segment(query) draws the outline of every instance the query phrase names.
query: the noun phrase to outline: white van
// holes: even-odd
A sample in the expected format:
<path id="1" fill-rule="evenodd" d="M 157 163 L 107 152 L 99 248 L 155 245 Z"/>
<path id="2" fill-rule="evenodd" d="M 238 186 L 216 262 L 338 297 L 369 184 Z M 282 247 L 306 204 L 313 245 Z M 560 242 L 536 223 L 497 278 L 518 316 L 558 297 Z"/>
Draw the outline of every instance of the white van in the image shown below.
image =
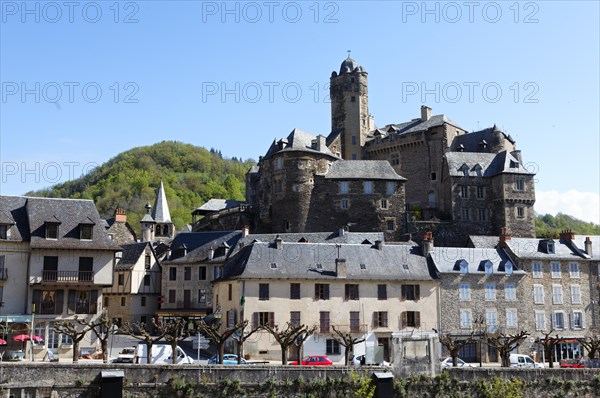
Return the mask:
<path id="1" fill-rule="evenodd" d="M 521 354 L 510 354 L 509 363 L 510 361 L 510 367 L 525 368 L 545 368 L 544 364 L 535 362 L 530 356 Z"/>
<path id="2" fill-rule="evenodd" d="M 152 347 L 152 364 L 172 364 L 172 349 L 170 344 L 154 344 Z M 134 363 L 139 364 L 147 364 L 147 347 L 145 343 L 139 343 L 136 348 L 134 358 Z M 178 346 L 176 350 L 177 359 L 176 364 L 190 364 L 194 362 L 192 358 L 191 358 Z"/>

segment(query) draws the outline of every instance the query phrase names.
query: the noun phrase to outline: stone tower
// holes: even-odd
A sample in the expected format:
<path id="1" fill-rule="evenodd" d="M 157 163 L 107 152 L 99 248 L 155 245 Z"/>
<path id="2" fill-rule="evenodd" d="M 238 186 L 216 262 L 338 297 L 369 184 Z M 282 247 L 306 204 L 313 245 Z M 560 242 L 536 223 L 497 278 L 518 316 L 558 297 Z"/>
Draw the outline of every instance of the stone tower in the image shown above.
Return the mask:
<path id="1" fill-rule="evenodd" d="M 154 238 L 157 240 L 173 239 L 175 234 L 174 225 L 171 220 L 170 213 L 166 197 L 162 180 L 161 179 L 152 213 L 152 217 L 156 224 Z"/>
<path id="2" fill-rule="evenodd" d="M 155 227 L 155 222 L 150 213 L 152 208 L 152 207 L 149 203 L 145 205 L 146 213 L 140 221 L 142 234 L 142 242 L 149 242 L 153 241 L 154 237 Z"/>
<path id="3" fill-rule="evenodd" d="M 341 65 L 339 74 L 333 71 L 330 80 L 331 115 L 332 121 L 332 133 L 339 132 L 341 147 L 341 157 L 346 160 L 356 160 L 361 159 L 361 150 L 365 143 L 371 124 L 368 107 L 368 85 L 367 72 L 349 56 Z"/>

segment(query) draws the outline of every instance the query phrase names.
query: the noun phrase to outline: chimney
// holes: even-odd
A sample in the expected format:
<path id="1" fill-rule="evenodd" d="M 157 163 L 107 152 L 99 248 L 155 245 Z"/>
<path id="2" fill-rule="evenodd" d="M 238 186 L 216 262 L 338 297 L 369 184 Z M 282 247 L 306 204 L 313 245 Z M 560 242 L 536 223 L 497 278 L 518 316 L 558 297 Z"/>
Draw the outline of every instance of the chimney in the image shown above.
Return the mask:
<path id="1" fill-rule="evenodd" d="M 375 246 L 377 250 L 382 250 L 383 246 L 383 241 L 380 240 L 376 240 L 375 242 Z"/>
<path id="2" fill-rule="evenodd" d="M 423 255 L 426 257 L 434 251 L 434 240 L 432 236 L 432 232 L 429 231 L 423 235 L 423 241 L 422 245 Z"/>
<path id="3" fill-rule="evenodd" d="M 126 212 L 121 208 L 117 208 L 114 213 L 115 222 L 124 223 L 125 223 L 127 218 L 126 216 Z"/>
<path id="4" fill-rule="evenodd" d="M 335 260 L 336 268 L 336 276 L 339 278 L 346 278 L 347 276 L 346 265 L 346 261 L 347 260 L 338 258 Z"/>
<path id="5" fill-rule="evenodd" d="M 501 233 L 499 237 L 499 246 L 502 247 L 506 247 L 506 241 L 511 240 L 511 236 L 507 233 L 507 229 L 504 227 L 501 229 Z"/>
<path id="6" fill-rule="evenodd" d="M 249 234 L 249 227 L 248 225 L 244 225 L 242 229 L 242 237 L 247 237 Z"/>
<path id="7" fill-rule="evenodd" d="M 209 261 L 212 261 L 214 257 L 214 248 L 211 246 L 210 246 L 207 252 L 207 256 Z"/>
<path id="8" fill-rule="evenodd" d="M 584 246 L 586 254 L 591 257 L 593 256 L 592 251 L 592 242 L 589 237 L 586 237 L 586 239 L 584 243 Z"/>
<path id="9" fill-rule="evenodd" d="M 511 155 L 521 164 L 523 164 L 521 152 L 520 150 L 515 150 L 511 152 Z"/>
<path id="10" fill-rule="evenodd" d="M 425 105 L 422 105 L 421 108 L 421 119 L 422 121 L 426 121 L 430 119 L 431 117 L 432 109 L 429 107 Z"/>
<path id="11" fill-rule="evenodd" d="M 575 235 L 573 231 L 569 229 L 570 230 L 564 230 L 560 232 L 559 236 L 560 240 L 569 241 L 573 241 L 575 237 Z"/>
<path id="12" fill-rule="evenodd" d="M 275 239 L 275 245 L 277 250 L 282 250 L 283 242 L 280 236 L 278 235 Z"/>
<path id="13" fill-rule="evenodd" d="M 326 137 L 322 136 L 323 135 L 318 135 L 316 138 L 316 150 L 320 152 L 324 152 L 327 148 L 326 143 Z"/>
<path id="14" fill-rule="evenodd" d="M 339 237 L 344 237 L 346 235 L 346 231 L 345 227 L 341 227 L 343 228 L 339 228 L 339 234 L 338 232 Z"/>

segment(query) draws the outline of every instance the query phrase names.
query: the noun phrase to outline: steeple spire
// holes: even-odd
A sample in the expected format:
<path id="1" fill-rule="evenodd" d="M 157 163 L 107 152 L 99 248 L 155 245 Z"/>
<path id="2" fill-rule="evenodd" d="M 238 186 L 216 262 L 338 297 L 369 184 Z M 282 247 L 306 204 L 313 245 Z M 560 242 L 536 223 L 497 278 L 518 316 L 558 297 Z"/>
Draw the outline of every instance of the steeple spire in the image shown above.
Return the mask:
<path id="1" fill-rule="evenodd" d="M 162 180 L 161 181 L 158 190 L 154 206 L 152 210 L 152 217 L 156 223 L 172 223 L 169 209 L 166 197 Z"/>

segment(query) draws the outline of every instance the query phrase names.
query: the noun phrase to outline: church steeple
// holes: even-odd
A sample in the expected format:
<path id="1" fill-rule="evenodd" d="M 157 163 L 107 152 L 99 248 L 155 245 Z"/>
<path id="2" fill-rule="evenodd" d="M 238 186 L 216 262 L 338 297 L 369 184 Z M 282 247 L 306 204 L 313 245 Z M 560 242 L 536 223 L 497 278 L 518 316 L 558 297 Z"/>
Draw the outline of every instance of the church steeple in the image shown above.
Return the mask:
<path id="1" fill-rule="evenodd" d="M 368 104 L 368 84 L 367 71 L 349 56 L 341 63 L 339 74 L 333 71 L 330 80 L 330 87 L 332 132 L 341 131 L 341 155 L 345 160 L 361 159 L 361 153 L 367 137 L 370 127 Z"/>
<path id="2" fill-rule="evenodd" d="M 157 193 L 154 206 L 152 213 L 152 218 L 158 223 L 172 223 L 169 209 L 164 189 L 163 181 L 161 179 Z"/>
<path id="3" fill-rule="evenodd" d="M 146 211 L 147 213 L 141 221 L 142 225 L 143 239 L 145 241 L 160 241 L 174 238 L 175 232 L 174 225 L 171 219 L 170 213 L 163 183 L 161 180 L 156 196 L 154 207 L 149 204 L 146 205 Z"/>

